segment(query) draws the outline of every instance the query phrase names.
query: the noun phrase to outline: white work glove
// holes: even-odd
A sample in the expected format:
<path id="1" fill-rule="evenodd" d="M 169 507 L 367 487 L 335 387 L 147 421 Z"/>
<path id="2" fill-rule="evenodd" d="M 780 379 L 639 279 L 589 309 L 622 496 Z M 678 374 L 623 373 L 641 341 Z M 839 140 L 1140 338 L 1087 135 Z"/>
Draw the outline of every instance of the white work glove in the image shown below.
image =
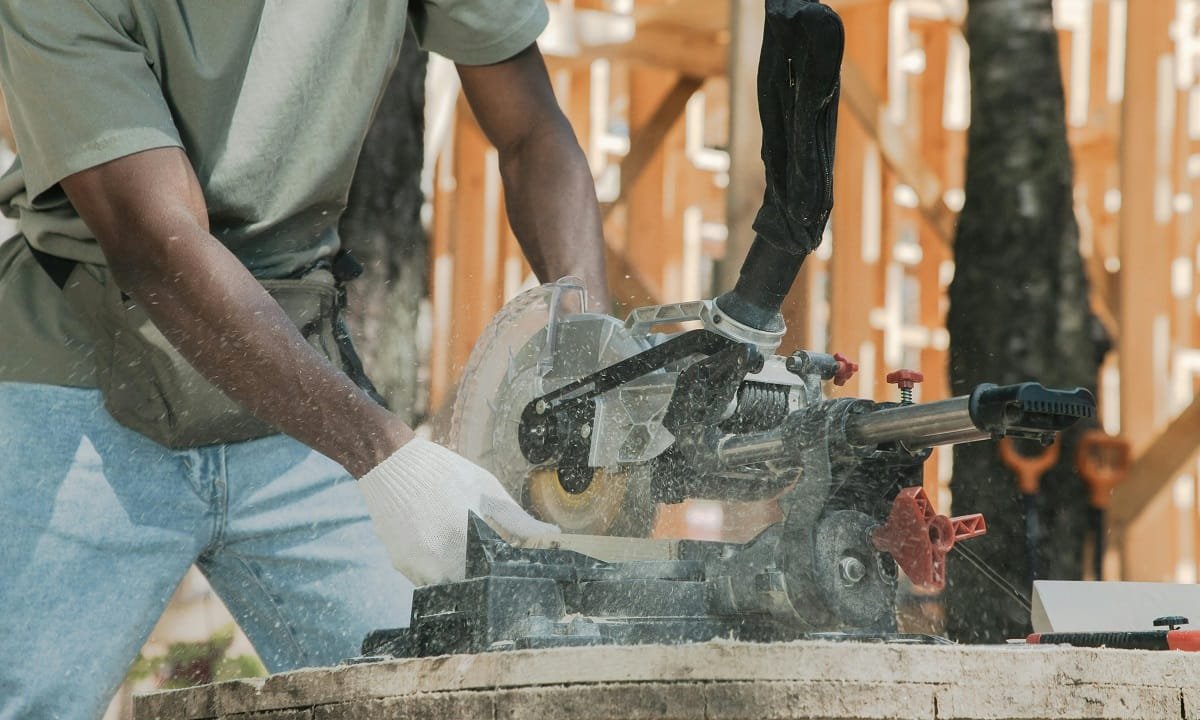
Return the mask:
<path id="1" fill-rule="evenodd" d="M 375 530 L 385 545 L 394 566 L 417 586 L 459 580 L 465 576 L 468 511 L 474 512 L 503 534 L 510 537 L 525 538 L 558 533 L 558 527 L 534 519 L 515 502 L 492 474 L 451 450 L 421 438 L 414 438 L 359 480 Z"/>

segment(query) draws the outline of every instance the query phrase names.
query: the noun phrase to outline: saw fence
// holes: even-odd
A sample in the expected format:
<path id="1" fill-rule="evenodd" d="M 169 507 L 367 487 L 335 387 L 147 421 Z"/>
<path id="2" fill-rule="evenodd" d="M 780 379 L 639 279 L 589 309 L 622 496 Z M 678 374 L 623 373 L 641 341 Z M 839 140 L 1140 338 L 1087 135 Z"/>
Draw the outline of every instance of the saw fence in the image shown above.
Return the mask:
<path id="1" fill-rule="evenodd" d="M 1076 180 L 1076 207 L 1095 308 L 1118 342 L 1100 379 L 1104 427 L 1132 443 L 1130 478 L 1117 489 L 1109 514 L 1120 541 L 1110 546 L 1104 574 L 1134 580 L 1193 581 L 1200 549 L 1196 523 L 1196 438 L 1200 436 L 1200 401 L 1193 402 L 1200 360 L 1196 184 L 1200 174 L 1200 88 L 1196 84 L 1200 7 L 1198 0 L 1059 0 L 1055 4 Z M 748 0 L 551 0 L 552 25 L 541 41 L 558 94 L 589 156 L 604 207 L 611 287 L 622 308 L 702 298 L 731 288 L 753 234 L 749 226 L 761 202 L 763 181 L 754 79 L 761 39 L 762 2 Z M 847 39 L 835 175 L 836 202 L 826 241 L 806 262 L 784 310 L 790 331 L 781 351 L 800 347 L 844 353 L 859 362 L 862 371 L 840 391 L 847 396 L 892 400 L 895 390 L 882 382 L 887 369 L 918 367 L 926 374 L 916 399 L 926 402 L 950 396 L 946 373 L 945 290 L 952 275 L 953 225 L 962 203 L 965 133 L 969 120 L 968 50 L 961 31 L 965 0 L 828 0 L 845 21 Z M 430 408 L 446 402 L 479 332 L 502 303 L 533 282 L 506 222 L 497 161 L 448 74 L 435 66 L 432 72 L 426 172 L 432 213 Z M 930 463 L 926 491 L 947 508 L 948 454 L 938 453 Z"/>

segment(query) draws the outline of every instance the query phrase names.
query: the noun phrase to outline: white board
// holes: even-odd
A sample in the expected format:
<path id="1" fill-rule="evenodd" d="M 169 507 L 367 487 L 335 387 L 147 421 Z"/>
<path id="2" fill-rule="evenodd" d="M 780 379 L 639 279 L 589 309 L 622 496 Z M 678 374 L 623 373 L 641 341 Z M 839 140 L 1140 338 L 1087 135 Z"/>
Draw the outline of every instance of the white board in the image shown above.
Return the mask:
<path id="1" fill-rule="evenodd" d="M 1040 580 L 1034 583 L 1032 622 L 1034 632 L 1134 631 L 1155 629 L 1152 620 L 1165 616 L 1183 616 L 1193 621 L 1192 627 L 1200 630 L 1200 585 L 1191 584 L 1128 582 L 1058 581 Z"/>

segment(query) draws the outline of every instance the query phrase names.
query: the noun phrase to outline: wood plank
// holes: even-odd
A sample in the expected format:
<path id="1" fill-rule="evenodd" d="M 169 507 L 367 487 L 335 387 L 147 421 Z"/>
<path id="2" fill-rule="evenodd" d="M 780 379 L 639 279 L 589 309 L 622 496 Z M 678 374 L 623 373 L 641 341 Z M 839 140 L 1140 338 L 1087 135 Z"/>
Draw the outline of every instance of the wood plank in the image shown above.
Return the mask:
<path id="1" fill-rule="evenodd" d="M 716 266 L 714 276 L 714 295 L 733 289 L 742 264 L 755 235 L 751 225 L 761 205 L 765 188 L 765 173 L 761 158 L 762 129 L 758 111 L 757 71 L 765 19 L 765 5 L 759 0 L 732 0 L 730 21 L 732 37 L 729 53 L 729 71 L 730 93 L 729 101 L 730 133 L 728 148 L 730 156 L 729 184 L 726 191 L 726 223 L 728 232 L 724 257 Z"/>
<path id="2" fill-rule="evenodd" d="M 835 200 L 832 216 L 833 247 L 829 265 L 830 300 L 829 351 L 842 353 L 860 364 L 861 372 L 834 394 L 874 398 L 879 371 L 876 361 L 881 344 L 869 321 L 869 313 L 882 289 L 880 281 L 882 248 L 867 240 L 867 233 L 883 235 L 881 224 L 868 227 L 868 223 L 881 223 L 884 212 L 881 199 L 883 184 L 881 173 L 873 173 L 865 179 L 865 169 L 872 164 L 878 168 L 877 149 L 871 135 L 857 114 L 844 112 L 850 101 L 844 86 L 833 180 Z M 887 6 L 874 4 L 852 8 L 842 13 L 847 30 L 846 60 L 861 68 L 861 82 L 876 98 L 886 85 L 888 15 Z M 863 356 L 864 348 L 876 348 L 870 357 Z M 872 245 L 873 258 L 866 257 L 866 245 Z M 881 207 L 867 207 L 877 201 Z M 871 116 L 878 121 L 878 113 Z"/>
<path id="3" fill-rule="evenodd" d="M 494 274 L 485 261 L 484 243 L 488 225 L 494 228 L 498 217 L 486 213 L 485 196 L 488 182 L 487 155 L 491 146 L 476 122 L 464 98 L 460 99 L 455 130 L 454 213 L 451 223 L 451 250 L 454 260 L 454 277 L 449 363 L 449 379 L 455 384 L 478 337 L 490 319 L 495 309 L 494 284 L 485 281 Z"/>
<path id="4" fill-rule="evenodd" d="M 626 60 L 653 68 L 669 70 L 695 76 L 706 77 L 724 75 L 727 69 L 727 57 L 728 33 L 724 31 L 716 33 L 691 30 L 680 26 L 658 23 L 638 25 L 634 37 L 629 42 L 586 46 L 581 49 L 577 59 L 586 62 L 599 57 Z"/>
<path id="5" fill-rule="evenodd" d="M 623 214 L 615 212 L 619 204 L 610 202 L 601 205 L 604 228 L 607 283 L 618 315 L 635 307 L 657 303 L 662 290 L 625 256 L 622 240 L 624 224 Z M 593 130 L 590 126 L 590 96 L 584 91 L 590 83 L 590 69 L 587 64 L 578 62 L 576 58 L 547 57 L 547 66 L 552 71 L 569 70 L 573 78 L 571 99 L 568 110 L 568 117 L 580 140 L 583 147 L 587 147 L 586 138 Z M 622 179 L 636 178 L 643 168 L 621 167 Z M 645 149 L 639 149 L 639 154 L 645 153 Z"/>
<path id="6" fill-rule="evenodd" d="M 433 313 L 431 334 L 429 399 L 428 406 L 434 415 L 445 406 L 452 394 L 455 379 L 450 374 L 453 330 L 453 294 L 456 274 L 453 247 L 453 219 L 455 215 L 456 196 L 453 190 L 454 162 L 454 147 L 451 140 L 450 150 L 438 159 L 434 177 L 433 218 L 430 247 L 429 291 Z"/>
<path id="7" fill-rule="evenodd" d="M 633 13 L 639 25 L 660 24 L 677 26 L 693 30 L 717 33 L 727 29 L 731 0 L 667 0 L 666 2 L 654 3 L 640 2 L 635 5 Z"/>
<path id="8" fill-rule="evenodd" d="M 1125 93 L 1121 113 L 1121 140 L 1119 149 L 1122 207 L 1118 223 L 1121 267 L 1118 319 L 1120 324 L 1119 352 L 1121 381 L 1120 394 L 1121 434 L 1130 441 L 1136 456 L 1142 453 L 1155 433 L 1160 392 L 1153 355 L 1155 315 L 1163 311 L 1166 298 L 1161 278 L 1168 268 L 1163 260 L 1164 228 L 1155 217 L 1156 159 L 1159 57 L 1169 49 L 1168 29 L 1173 13 L 1173 3 L 1149 3 L 1128 14 Z"/>
<path id="9" fill-rule="evenodd" d="M 876 91 L 871 86 L 855 58 L 847 56 L 843 63 L 842 74 L 842 98 L 869 135 L 878 143 L 882 159 L 899 181 L 914 188 L 919 199 L 921 214 L 947 246 L 952 246 L 956 213 L 944 204 L 942 179 L 923 161 L 920 154 L 905 137 L 904 128 L 898 126 L 889 119 Z"/>
<path id="10" fill-rule="evenodd" d="M 606 216 L 613 206 L 626 201 L 653 157 L 661 150 L 663 142 L 669 132 L 682 118 L 688 102 L 703 83 L 703 78 L 689 75 L 681 75 L 664 95 L 643 125 L 639 126 L 631 136 L 629 152 L 620 164 L 620 189 L 617 198 L 604 208 Z"/>
<path id="11" fill-rule="evenodd" d="M 943 25 L 921 27 L 922 43 L 926 57 L 926 68 L 917 81 L 919 122 L 911 124 L 919 128 L 918 147 L 920 154 L 939 177 L 944 176 L 947 159 L 947 132 L 943 126 L 945 96 L 944 92 L 949 50 L 949 30 Z M 931 331 L 945 327 L 944 290 L 941 285 L 941 264 L 952 259 L 949 246 L 941 240 L 930 223 L 924 223 L 918 229 L 923 259 L 916 270 L 920 291 L 920 324 Z M 920 368 L 925 378 L 921 388 L 920 402 L 929 402 L 949 398 L 949 365 L 946 350 L 936 348 L 931 344 L 920 351 Z M 924 467 L 924 486 L 927 494 L 937 502 L 941 491 L 940 475 L 942 452 L 934 452 Z"/>
<path id="12" fill-rule="evenodd" d="M 1135 459 L 1131 466 L 1128 479 L 1114 490 L 1110 514 L 1110 522 L 1115 525 L 1123 525 L 1135 520 L 1151 502 L 1195 456 L 1200 447 L 1200 395 L 1155 438 Z M 1159 553 L 1165 548 L 1158 548 Z"/>
<path id="13" fill-rule="evenodd" d="M 633 194 L 637 194 L 636 205 L 651 200 L 640 196 L 651 187 L 642 182 L 652 162 L 660 162 L 664 141 L 673 128 L 679 125 L 688 101 L 704 82 L 695 76 L 679 76 L 661 95 L 656 103 L 643 97 L 652 90 L 641 88 L 639 97 L 631 100 L 631 120 L 634 125 L 629 152 L 620 164 L 620 188 L 616 199 L 601 208 L 607 224 L 615 208 L 621 204 L 629 205 Z M 634 232 L 626 233 L 629 239 L 624 250 L 615 233 L 606 232 L 610 285 L 623 309 L 664 301 L 662 278 L 656 263 L 645 264 L 645 248 L 638 249 L 638 242 L 649 242 L 652 248 L 660 246 L 663 240 L 652 240 L 644 234 L 641 241 L 634 240 Z M 661 71 L 634 69 L 633 73 L 661 75 Z M 660 189 L 651 196 L 661 200 L 662 194 Z M 634 114 L 646 113 L 644 119 Z M 638 234 L 646 228 L 639 226 Z M 634 223 L 641 223 L 636 219 L 630 219 Z"/>

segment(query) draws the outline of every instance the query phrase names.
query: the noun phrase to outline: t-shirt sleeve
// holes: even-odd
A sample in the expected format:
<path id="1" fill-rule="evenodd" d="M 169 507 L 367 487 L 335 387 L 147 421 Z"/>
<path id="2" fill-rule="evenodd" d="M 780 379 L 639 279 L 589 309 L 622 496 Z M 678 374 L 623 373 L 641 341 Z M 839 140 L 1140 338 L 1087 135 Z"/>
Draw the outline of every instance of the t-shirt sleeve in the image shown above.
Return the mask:
<path id="1" fill-rule="evenodd" d="M 45 0 L 0 0 L 0 79 L 18 147 L 29 197 L 35 200 L 66 176 L 127 155 L 158 147 L 183 146 L 144 46 L 134 39 L 123 2 L 104 0 L 52 2 Z"/>
<path id="2" fill-rule="evenodd" d="M 533 43 L 548 24 L 548 13 L 544 0 L 425 0 L 410 5 L 412 26 L 423 49 L 442 55 L 455 62 L 467 65 L 485 65 L 503 61 L 515 55 Z"/>

